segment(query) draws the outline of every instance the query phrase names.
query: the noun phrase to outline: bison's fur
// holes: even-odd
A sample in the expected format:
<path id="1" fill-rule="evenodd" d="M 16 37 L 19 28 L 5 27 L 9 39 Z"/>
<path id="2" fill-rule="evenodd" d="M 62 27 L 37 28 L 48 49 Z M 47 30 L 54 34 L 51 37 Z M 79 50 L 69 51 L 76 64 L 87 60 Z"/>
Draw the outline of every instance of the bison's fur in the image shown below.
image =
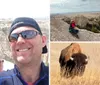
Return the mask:
<path id="1" fill-rule="evenodd" d="M 75 44 L 77 43 L 73 44 L 72 44 L 63 50 L 62 49 L 61 54 L 59 60 L 61 71 L 61 75 L 64 76 L 69 77 L 77 75 L 82 75 L 83 74 L 85 70 L 85 66 L 87 63 L 86 59 L 87 61 L 87 56 L 85 54 L 81 53 L 81 49 L 79 45 L 80 44 Z M 78 47 L 75 47 L 76 46 Z M 72 53 L 69 53 L 70 52 Z"/>

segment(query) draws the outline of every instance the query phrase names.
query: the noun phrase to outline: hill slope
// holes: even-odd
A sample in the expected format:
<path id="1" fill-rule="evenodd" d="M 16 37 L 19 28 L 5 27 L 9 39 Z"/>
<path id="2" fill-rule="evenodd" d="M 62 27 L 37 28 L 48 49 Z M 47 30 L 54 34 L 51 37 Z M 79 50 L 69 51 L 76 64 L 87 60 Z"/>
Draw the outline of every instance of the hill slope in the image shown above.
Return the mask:
<path id="1" fill-rule="evenodd" d="M 78 36 L 79 34 L 79 39 L 74 36 L 71 35 L 73 34 L 70 34 L 68 30 L 69 26 L 70 25 L 62 20 L 65 16 L 64 14 L 64 16 L 54 15 L 52 16 L 51 17 L 51 22 L 50 26 L 51 28 L 51 41 L 100 41 L 100 33 L 94 33 L 90 31 L 88 31 L 84 29 L 79 29 L 79 33 Z"/>

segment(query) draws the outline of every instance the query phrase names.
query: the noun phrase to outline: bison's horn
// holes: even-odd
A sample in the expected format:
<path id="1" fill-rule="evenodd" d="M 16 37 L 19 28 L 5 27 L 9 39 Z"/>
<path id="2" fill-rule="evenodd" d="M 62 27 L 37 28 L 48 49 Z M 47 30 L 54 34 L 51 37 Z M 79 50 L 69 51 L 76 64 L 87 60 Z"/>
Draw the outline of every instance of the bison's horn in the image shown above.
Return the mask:
<path id="1" fill-rule="evenodd" d="M 89 59 L 85 59 L 86 63 L 88 60 Z"/>
<path id="2" fill-rule="evenodd" d="M 69 58 L 73 61 L 75 59 L 71 57 Z"/>

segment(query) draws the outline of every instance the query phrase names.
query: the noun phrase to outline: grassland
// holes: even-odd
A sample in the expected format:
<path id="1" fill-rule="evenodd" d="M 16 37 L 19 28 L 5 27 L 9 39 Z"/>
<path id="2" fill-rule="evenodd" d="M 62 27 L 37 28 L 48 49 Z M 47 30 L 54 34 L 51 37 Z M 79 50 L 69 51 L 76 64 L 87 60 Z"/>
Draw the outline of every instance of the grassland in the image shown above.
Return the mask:
<path id="1" fill-rule="evenodd" d="M 81 76 L 76 76 L 76 77 L 72 79 L 70 78 L 67 79 L 60 76 L 60 68 L 59 63 L 58 59 L 59 61 L 59 56 L 62 49 L 69 45 L 71 43 L 51 43 L 51 46 L 50 51 L 51 49 L 50 57 L 51 55 L 50 62 L 50 85 L 100 85 L 100 43 L 79 43 L 82 49 L 82 52 L 86 54 L 89 58 L 88 63 L 85 70 L 84 75 L 80 77 Z"/>

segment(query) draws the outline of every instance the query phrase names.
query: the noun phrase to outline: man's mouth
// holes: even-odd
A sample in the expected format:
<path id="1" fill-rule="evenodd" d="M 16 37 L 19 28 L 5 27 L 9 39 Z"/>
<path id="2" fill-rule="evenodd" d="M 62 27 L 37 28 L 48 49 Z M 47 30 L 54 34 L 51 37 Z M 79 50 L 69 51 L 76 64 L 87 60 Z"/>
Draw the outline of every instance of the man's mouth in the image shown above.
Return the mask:
<path id="1" fill-rule="evenodd" d="M 18 52 L 22 52 L 30 50 L 30 48 L 27 48 L 23 49 L 17 49 Z"/>

